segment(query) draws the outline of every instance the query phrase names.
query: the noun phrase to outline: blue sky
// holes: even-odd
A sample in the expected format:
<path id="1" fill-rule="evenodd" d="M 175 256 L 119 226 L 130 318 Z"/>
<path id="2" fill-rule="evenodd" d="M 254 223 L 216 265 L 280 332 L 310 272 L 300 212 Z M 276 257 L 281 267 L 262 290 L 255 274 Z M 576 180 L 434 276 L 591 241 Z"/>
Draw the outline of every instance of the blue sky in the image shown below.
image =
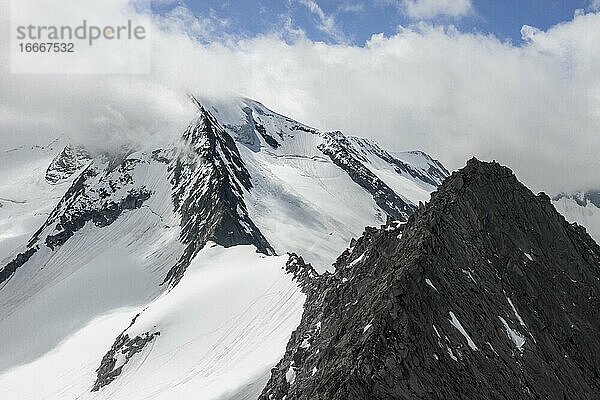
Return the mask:
<path id="1" fill-rule="evenodd" d="M 302 30 L 308 39 L 330 43 L 344 43 L 362 46 L 374 33 L 394 34 L 400 25 L 406 27 L 421 21 L 436 24 L 454 25 L 462 32 L 490 33 L 502 40 L 509 40 L 516 44 L 521 42 L 520 28 L 525 24 L 544 30 L 558 23 L 571 20 L 577 9 L 588 11 L 600 5 L 600 0 L 282 0 L 191 0 L 163 1 L 160 11 L 166 11 L 178 5 L 185 5 L 199 17 L 213 20 L 219 33 L 247 37 L 272 32 L 279 32 L 287 25 L 287 29 Z"/>

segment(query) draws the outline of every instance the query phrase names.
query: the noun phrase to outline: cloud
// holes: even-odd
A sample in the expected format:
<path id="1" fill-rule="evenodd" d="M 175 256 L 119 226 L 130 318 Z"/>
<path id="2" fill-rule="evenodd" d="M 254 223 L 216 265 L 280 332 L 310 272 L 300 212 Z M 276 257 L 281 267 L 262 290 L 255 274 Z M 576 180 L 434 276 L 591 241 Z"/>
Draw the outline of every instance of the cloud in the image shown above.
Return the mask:
<path id="1" fill-rule="evenodd" d="M 600 0 L 591 0 L 589 5 L 589 9 L 592 11 L 600 11 Z"/>
<path id="2" fill-rule="evenodd" d="M 364 11 L 364 3 L 360 2 L 344 2 L 338 6 L 338 10 L 342 12 L 351 13 L 359 13 Z"/>
<path id="3" fill-rule="evenodd" d="M 587 13 L 546 30 L 524 28 L 525 45 L 516 46 L 489 35 L 463 33 L 452 28 L 419 23 L 392 36 L 374 35 L 364 47 L 310 41 L 299 32 L 291 41 L 278 33 L 205 42 L 181 30 L 176 17 L 156 17 L 152 33 L 152 73 L 147 75 L 21 75 L 9 73 L 5 56 L 9 43 L 0 42 L 0 127 L 3 147 L 28 140 L 37 142 L 63 134 L 99 148 L 127 143 L 139 146 L 153 146 L 172 139 L 180 134 L 195 112 L 185 98 L 188 92 L 206 96 L 244 95 L 261 101 L 268 107 L 321 129 L 339 129 L 348 134 L 372 138 L 391 150 L 421 149 L 435 156 L 452 169 L 461 167 L 473 155 L 488 160 L 495 159 L 513 168 L 520 178 L 535 189 L 552 192 L 600 187 L 600 160 L 597 155 L 600 144 L 600 54 L 596 51 L 600 38 L 600 14 Z"/>
<path id="4" fill-rule="evenodd" d="M 454 18 L 463 17 L 471 14 L 474 12 L 472 0 L 400 0 L 399 6 L 404 13 L 409 17 L 416 20 L 422 20 L 433 19 L 439 17 L 450 17 Z"/>
<path id="5" fill-rule="evenodd" d="M 217 40 L 222 40 L 228 36 L 225 32 L 232 22 L 228 19 L 219 17 L 213 9 L 209 9 L 207 14 L 202 16 L 198 16 L 185 6 L 181 5 L 176 5 L 164 14 L 157 21 L 162 29 L 174 29 L 187 34 L 201 41 L 206 42 Z"/>
<path id="6" fill-rule="evenodd" d="M 299 0 L 299 3 L 308 8 L 311 13 L 317 17 L 317 28 L 334 40 L 339 43 L 347 43 L 348 41 L 344 33 L 333 15 L 325 13 L 315 0 Z"/>

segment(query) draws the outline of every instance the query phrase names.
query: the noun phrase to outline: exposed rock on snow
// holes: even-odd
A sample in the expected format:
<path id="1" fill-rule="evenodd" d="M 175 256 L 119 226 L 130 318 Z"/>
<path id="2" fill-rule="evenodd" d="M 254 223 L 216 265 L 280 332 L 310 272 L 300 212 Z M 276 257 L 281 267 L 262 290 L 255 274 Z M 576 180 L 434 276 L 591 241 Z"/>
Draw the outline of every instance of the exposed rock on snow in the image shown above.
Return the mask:
<path id="1" fill-rule="evenodd" d="M 92 159 L 88 152 L 84 148 L 70 144 L 68 144 L 51 162 L 46 171 L 45 177 L 48 182 L 54 184 L 66 180 L 89 163 Z"/>
<path id="2" fill-rule="evenodd" d="M 181 241 L 187 246 L 182 256 L 165 277 L 164 282 L 172 286 L 178 283 L 188 265 L 200 249 L 210 240 L 226 247 L 243 244 L 254 244 L 261 253 L 274 254 L 273 249 L 249 216 L 243 195 L 253 187 L 249 175 L 233 140 L 203 106 L 197 104 L 199 108 L 198 116 L 187 129 L 183 136 L 183 142 L 174 150 L 175 154 L 169 167 L 174 209 L 181 217 Z"/>
<path id="3" fill-rule="evenodd" d="M 242 245 L 225 248 L 209 242 L 192 262 L 179 284 L 147 306 L 117 338 L 100 363 L 92 392 L 81 398 L 121 400 L 146 399 L 200 398 L 208 400 L 226 398 L 229 393 L 239 391 L 275 364 L 283 352 L 291 331 L 297 326 L 301 315 L 304 298 L 296 282 L 306 276 L 288 260 L 288 256 L 266 256 L 257 252 L 253 246 Z M 257 398 L 261 388 L 256 386 L 253 396 Z"/>
<path id="4" fill-rule="evenodd" d="M 206 107 L 238 144 L 240 156 L 248 171 L 253 187 L 243 195 L 249 215 L 277 253 L 294 252 L 300 254 L 319 271 L 328 269 L 351 239 L 359 235 L 366 226 L 383 224 L 389 214 L 396 219 L 404 219 L 421 202 L 429 199 L 429 194 L 449 172 L 440 163 L 421 152 L 388 153 L 371 140 L 345 136 L 341 133 L 322 132 L 274 112 L 257 102 L 249 99 L 240 99 L 232 102 L 205 101 Z"/>
<path id="5" fill-rule="evenodd" d="M 318 146 L 318 149 L 331 158 L 336 165 L 346 171 L 352 180 L 371 194 L 377 205 L 391 217 L 395 219 L 406 220 L 408 216 L 415 209 L 414 205 L 403 199 L 356 158 L 349 140 L 342 135 L 341 132 L 326 133 L 324 142 Z"/>
<path id="6" fill-rule="evenodd" d="M 89 222 L 98 227 L 104 227 L 113 223 L 124 211 L 140 208 L 152 194 L 147 188 L 138 184 L 134 178 L 134 170 L 144 163 L 149 161 L 133 156 L 127 156 L 112 170 L 109 163 L 99 162 L 89 165 L 73 183 L 43 224 L 30 240 L 25 251 L 21 253 L 0 271 L 0 283 L 6 280 L 34 254 L 41 246 L 45 246 L 52 250 L 62 245 Z"/>
<path id="7" fill-rule="evenodd" d="M 147 344 L 160 335 L 160 332 L 154 332 L 152 333 L 146 332 L 131 339 L 125 332 L 118 336 L 115 342 L 107 354 L 103 358 L 101 362 L 100 367 L 96 370 L 97 374 L 97 378 L 93 385 L 91 390 L 94 392 L 109 384 L 120 375 L 123 369 L 131 357 L 142 351 Z M 136 321 L 133 319 L 132 324 Z"/>

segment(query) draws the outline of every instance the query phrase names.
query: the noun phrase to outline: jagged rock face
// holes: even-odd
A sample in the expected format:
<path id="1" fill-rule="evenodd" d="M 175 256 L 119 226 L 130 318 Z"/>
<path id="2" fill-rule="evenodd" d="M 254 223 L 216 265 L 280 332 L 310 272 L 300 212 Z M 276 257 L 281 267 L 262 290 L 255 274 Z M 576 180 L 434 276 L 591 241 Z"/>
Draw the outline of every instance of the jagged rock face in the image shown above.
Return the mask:
<path id="1" fill-rule="evenodd" d="M 96 392 L 116 379 L 121 373 L 124 367 L 134 355 L 142 351 L 146 345 L 153 341 L 156 337 L 160 336 L 160 332 L 158 331 L 144 333 L 131 338 L 126 330 L 132 327 L 139 315 L 139 314 L 133 318 L 129 327 L 118 336 L 111 348 L 103 357 L 100 365 L 96 370 L 97 377 L 92 387 L 91 391 Z"/>
<path id="2" fill-rule="evenodd" d="M 52 249 L 61 245 L 89 221 L 100 227 L 107 226 L 114 222 L 124 210 L 138 208 L 153 194 L 144 187 L 137 187 L 134 177 L 134 170 L 144 164 L 150 162 L 148 159 L 123 156 L 119 156 L 108 160 L 104 163 L 101 161 L 86 168 L 67 191 L 41 228 L 36 233 L 29 242 L 30 246 L 37 242 L 41 236 L 49 227 L 53 228 L 45 238 L 45 244 Z"/>
<path id="3" fill-rule="evenodd" d="M 45 175 L 55 182 L 66 179 L 84 165 L 84 161 L 89 164 L 74 181 L 46 221 L 29 241 L 27 250 L 20 253 L 0 271 L 0 283 L 7 279 L 35 253 L 42 244 L 53 250 L 62 245 L 88 222 L 92 222 L 99 227 L 110 226 L 124 211 L 140 208 L 152 195 L 151 191 L 137 184 L 135 177 L 136 170 L 149 170 L 149 163 L 162 163 L 168 166 L 174 212 L 179 214 L 181 222 L 180 240 L 186 247 L 181 257 L 164 278 L 164 283 L 176 284 L 197 252 L 210 240 L 227 247 L 240 244 L 254 244 L 258 250 L 266 254 L 274 254 L 272 248 L 249 217 L 244 200 L 244 192 L 252 188 L 250 178 L 233 140 L 201 105 L 197 104 L 199 109 L 198 116 L 183 134 L 181 142 L 169 151 L 157 149 L 148 154 L 144 153 L 114 156 L 102 155 L 91 162 L 85 150 L 68 145 L 55 159 Z"/>
<path id="4" fill-rule="evenodd" d="M 362 138 L 344 136 L 340 131 L 322 133 L 324 140 L 317 148 L 330 158 L 332 162 L 346 172 L 352 180 L 372 195 L 375 202 L 387 215 L 395 219 L 404 221 L 416 209 L 417 205 L 395 192 L 392 188 L 376 175 L 366 166 L 370 164 L 369 155 L 373 155 L 393 167 L 396 173 L 401 176 L 408 176 L 436 188 L 450 174 L 439 161 L 433 159 L 425 153 L 417 151 L 408 153 L 427 162 L 426 168 L 421 169 L 398 159 L 372 141 Z"/>
<path id="5" fill-rule="evenodd" d="M 174 285 L 179 281 L 191 260 L 206 243 L 211 240 L 226 247 L 241 244 L 254 244 L 258 250 L 266 254 L 274 254 L 272 248 L 249 217 L 243 197 L 243 192 L 251 189 L 250 177 L 241 159 L 233 139 L 224 131 L 211 114 L 198 104 L 200 110 L 198 118 L 189 126 L 183 136 L 183 145 L 176 150 L 176 154 L 169 167 L 171 175 L 174 209 L 181 217 L 181 239 L 186 248 L 181 258 L 169 272 L 164 282 Z"/>
<path id="6" fill-rule="evenodd" d="M 424 152 L 418 151 L 412 151 L 408 153 L 421 158 L 427 161 L 426 168 L 420 169 L 403 161 L 398 159 L 375 143 L 363 138 L 351 137 L 349 140 L 355 144 L 357 148 L 364 149 L 364 151 L 373 153 L 383 160 L 394 166 L 398 175 L 407 174 L 435 187 L 439 186 L 442 182 L 450 173 L 439 161 L 432 158 Z"/>
<path id="7" fill-rule="evenodd" d="M 84 148 L 68 144 L 52 161 L 46 171 L 45 177 L 48 182 L 54 184 L 66 180 L 91 161 L 91 158 L 89 154 Z"/>
<path id="8" fill-rule="evenodd" d="M 308 298 L 301 324 L 291 337 L 284 357 L 272 371 L 272 375 L 260 399 L 594 399 L 600 390 L 600 248 L 581 227 L 567 223 L 555 210 L 545 194 L 535 195 L 517 181 L 511 171 L 494 163 L 483 163 L 472 159 L 464 169 L 453 174 L 432 196 L 431 202 L 417 210 L 404 225 L 393 221 L 379 230 L 370 230 L 338 259 L 335 274 L 322 275 L 307 285 Z"/>
<path id="9" fill-rule="evenodd" d="M 180 239 L 186 246 L 181 256 L 165 277 L 163 283 L 173 287 L 181 280 L 192 259 L 204 246 L 209 239 L 224 246 L 243 244 L 255 244 L 258 249 L 265 253 L 271 252 L 271 248 L 247 215 L 243 198 L 243 191 L 252 189 L 250 179 L 233 141 L 216 122 L 210 113 L 197 103 L 199 108 L 197 117 L 186 130 L 182 136 L 182 140 L 168 152 L 159 150 L 152 152 L 152 159 L 159 162 L 167 163 L 172 191 L 173 210 L 179 214 L 181 227 Z M 96 380 L 91 390 L 96 391 L 109 384 L 119 376 L 131 358 L 159 336 L 160 332 L 148 332 L 138 335 L 129 332 L 134 326 L 139 313 L 116 339 L 105 355 L 96 371 Z"/>
<path id="10" fill-rule="evenodd" d="M 415 206 L 403 199 L 397 194 L 386 184 L 359 161 L 357 155 L 353 150 L 349 140 L 339 132 L 328 133 L 324 136 L 325 141 L 317 147 L 335 163 L 339 167 L 348 173 L 351 179 L 370 193 L 378 206 L 393 218 L 405 220 L 414 210 Z"/>
<path id="11" fill-rule="evenodd" d="M 38 249 L 38 246 L 27 248 L 23 253 L 18 253 L 16 257 L 12 260 L 0 270 L 0 284 L 3 283 L 10 278 L 15 271 L 22 266 L 35 254 Z"/>

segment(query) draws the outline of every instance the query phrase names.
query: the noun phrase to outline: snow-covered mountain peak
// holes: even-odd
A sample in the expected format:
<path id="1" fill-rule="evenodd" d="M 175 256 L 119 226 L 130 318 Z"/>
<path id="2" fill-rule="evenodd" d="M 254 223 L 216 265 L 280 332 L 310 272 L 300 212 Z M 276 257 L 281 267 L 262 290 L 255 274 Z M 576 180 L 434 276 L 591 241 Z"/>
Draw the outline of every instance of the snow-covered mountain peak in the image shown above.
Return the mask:
<path id="1" fill-rule="evenodd" d="M 433 186 L 439 185 L 444 178 L 448 176 L 448 172 L 441 163 L 422 151 L 391 152 L 384 150 L 381 146 L 371 139 L 346 135 L 340 131 L 321 131 L 270 110 L 262 104 L 254 100 L 246 98 L 237 98 L 226 101 L 222 100 L 217 102 L 209 100 L 203 101 L 207 108 L 238 143 L 242 143 L 256 152 L 261 150 L 282 155 L 315 156 L 314 147 L 325 142 L 336 143 L 345 148 L 365 162 L 379 162 L 383 161 L 394 166 L 399 174 L 405 174 L 421 180 Z"/>
<path id="2" fill-rule="evenodd" d="M 270 110 L 259 102 L 246 98 L 236 98 L 225 100 L 216 100 L 208 99 L 201 101 L 235 140 L 254 152 L 259 152 L 262 148 L 266 151 L 280 150 L 278 152 L 284 154 L 301 152 L 300 144 L 292 140 L 301 132 L 312 134 L 317 134 L 318 130 Z"/>
<path id="3" fill-rule="evenodd" d="M 322 132 L 272 111 L 254 100 L 198 101 L 193 97 L 198 113 L 173 144 L 161 148 L 93 154 L 72 145 L 61 144 L 28 173 L 36 176 L 36 191 L 54 193 L 45 215 L 15 241 L 7 259 L 0 267 L 0 331 L 9 332 L 2 341 L 11 350 L 0 355 L 0 390 L 33 375 L 53 377 L 38 383 L 34 391 L 44 398 L 173 398 L 173 384 L 183 393 L 214 400 L 233 390 L 251 390 L 256 396 L 300 317 L 303 300 L 297 281 L 331 268 L 336 258 L 368 225 L 380 225 L 390 217 L 403 220 L 424 200 L 448 171 L 421 153 L 391 154 L 369 140 L 347 137 L 342 132 Z M 288 251 L 313 264 L 312 268 L 299 270 L 289 263 Z M 12 192 L 1 211 L 18 206 L 16 194 Z M 169 374 L 162 373 L 166 356 Z M 90 334 L 98 339 L 89 344 Z"/>
<path id="4" fill-rule="evenodd" d="M 240 156 L 250 175 L 253 188 L 244 194 L 251 218 L 277 252 L 291 251 L 301 254 L 319 270 L 329 269 L 341 249 L 367 225 L 378 225 L 384 223 L 387 217 L 405 220 L 418 204 L 429 199 L 429 194 L 449 173 L 442 165 L 423 153 L 417 152 L 402 153 L 398 156 L 384 150 L 372 140 L 346 136 L 341 131 L 321 131 L 270 110 L 259 102 L 245 98 L 225 100 L 201 100 L 204 109 L 208 111 L 234 140 L 238 148 Z"/>
<path id="5" fill-rule="evenodd" d="M 168 167 L 174 211 L 181 217 L 181 240 L 186 246 L 184 253 L 167 275 L 164 282 L 173 286 L 178 283 L 187 267 L 196 254 L 203 248 L 207 241 L 211 240 L 224 246 L 251 244 L 255 245 L 259 251 L 268 254 L 273 252 L 271 246 L 249 217 L 244 196 L 252 187 L 249 174 L 233 140 L 223 129 L 210 112 L 198 103 L 198 114 L 183 134 L 184 145 L 174 148 L 174 156 Z"/>
<path id="6" fill-rule="evenodd" d="M 55 184 L 61 181 L 66 180 L 87 164 L 91 159 L 89 153 L 82 147 L 73 145 L 69 143 L 63 149 L 51 162 L 46 171 L 46 180 L 51 183 Z"/>

